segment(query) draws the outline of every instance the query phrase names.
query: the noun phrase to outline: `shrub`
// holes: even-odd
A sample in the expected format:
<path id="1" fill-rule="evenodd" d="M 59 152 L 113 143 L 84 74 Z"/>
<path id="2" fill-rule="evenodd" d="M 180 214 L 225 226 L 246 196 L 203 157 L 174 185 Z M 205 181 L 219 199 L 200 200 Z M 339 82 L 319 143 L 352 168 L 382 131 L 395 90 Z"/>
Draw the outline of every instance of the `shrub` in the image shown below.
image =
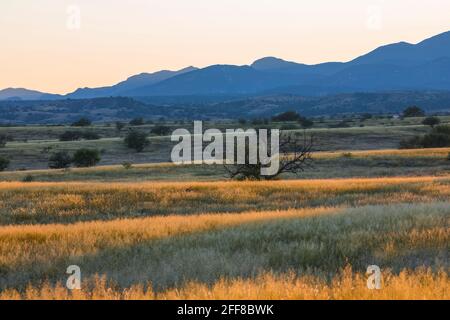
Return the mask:
<path id="1" fill-rule="evenodd" d="M 10 163 L 10 160 L 4 157 L 0 157 L 0 171 L 3 171 L 7 169 Z"/>
<path id="2" fill-rule="evenodd" d="M 133 164 L 130 162 L 123 162 L 122 165 L 124 168 L 124 169 L 128 170 L 132 168 Z"/>
<path id="3" fill-rule="evenodd" d="M 97 133 L 90 131 L 86 131 L 82 133 L 81 134 L 82 139 L 89 140 L 96 140 L 100 139 L 100 137 Z"/>
<path id="4" fill-rule="evenodd" d="M 169 127 L 161 125 L 159 125 L 152 128 L 151 133 L 160 136 L 164 136 L 170 134 L 171 130 Z"/>
<path id="5" fill-rule="evenodd" d="M 83 118 L 85 117 L 81 118 L 77 121 L 71 124 L 71 126 L 76 127 L 82 127 L 89 126 L 93 123 L 87 118 Z"/>
<path id="6" fill-rule="evenodd" d="M 417 136 L 400 142 L 400 148 L 403 149 L 426 148 L 437 148 L 450 147 L 450 126 L 439 126 L 434 128 L 431 132 L 422 137 Z"/>
<path id="7" fill-rule="evenodd" d="M 425 125 L 433 127 L 439 124 L 440 124 L 440 119 L 436 117 L 428 117 L 423 120 L 422 124 Z"/>
<path id="8" fill-rule="evenodd" d="M 61 151 L 51 155 L 49 159 L 49 168 L 54 169 L 64 169 L 69 167 L 72 163 L 72 159 L 70 155 L 66 152 L 65 151 Z"/>
<path id="9" fill-rule="evenodd" d="M 100 153 L 98 150 L 92 149 L 80 149 L 75 152 L 75 153 L 73 157 L 73 163 L 78 167 L 89 167 L 94 166 L 101 160 Z"/>
<path id="10" fill-rule="evenodd" d="M 412 106 L 407 108 L 403 111 L 403 116 L 406 117 L 423 117 L 425 116 L 425 112 L 420 108 L 416 106 Z"/>
<path id="11" fill-rule="evenodd" d="M 313 127 L 314 123 L 312 120 L 305 118 L 303 118 L 303 119 L 299 121 L 302 127 L 306 129 Z"/>
<path id="12" fill-rule="evenodd" d="M 22 182 L 30 182 L 34 181 L 34 177 L 31 175 L 26 175 L 22 180 Z"/>
<path id="13" fill-rule="evenodd" d="M 399 148 L 402 149 L 416 149 L 421 148 L 423 147 L 422 138 L 419 136 L 414 136 L 414 137 L 407 139 L 402 140 L 401 139 Z"/>
<path id="14" fill-rule="evenodd" d="M 341 157 L 342 156 L 344 158 L 352 158 L 353 156 L 354 155 L 350 152 L 345 152 L 347 153 L 342 153 Z"/>
<path id="15" fill-rule="evenodd" d="M 74 141 L 79 140 L 82 138 L 82 134 L 80 132 L 72 131 L 66 131 L 59 136 L 59 140 L 62 141 Z"/>
<path id="16" fill-rule="evenodd" d="M 447 157 L 447 160 L 450 161 L 450 152 Z"/>
<path id="17" fill-rule="evenodd" d="M 140 126 L 145 124 L 145 120 L 141 117 L 140 118 L 136 118 L 131 120 L 129 123 L 131 125 L 136 126 Z"/>
<path id="18" fill-rule="evenodd" d="M 149 143 L 147 136 L 145 133 L 136 131 L 132 131 L 127 134 L 127 135 L 124 140 L 125 143 L 128 148 L 136 150 L 136 152 L 142 152 L 144 149 Z"/>
<path id="19" fill-rule="evenodd" d="M 422 140 L 422 144 L 423 148 L 438 148 L 449 147 L 450 145 L 450 135 L 448 135 L 441 133 L 432 132 L 432 133 L 425 135 Z"/>

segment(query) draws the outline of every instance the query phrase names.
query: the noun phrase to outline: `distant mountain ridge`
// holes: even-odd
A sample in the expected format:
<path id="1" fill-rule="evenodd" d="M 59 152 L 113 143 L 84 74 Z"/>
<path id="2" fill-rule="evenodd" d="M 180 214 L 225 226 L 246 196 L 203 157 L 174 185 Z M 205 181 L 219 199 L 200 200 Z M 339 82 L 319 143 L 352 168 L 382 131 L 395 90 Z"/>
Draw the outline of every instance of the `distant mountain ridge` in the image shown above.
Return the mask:
<path id="1" fill-rule="evenodd" d="M 311 65 L 287 61 L 274 57 L 268 57 L 257 60 L 249 66 L 215 65 L 200 69 L 191 67 L 176 71 L 162 71 L 150 74 L 145 73 L 131 77 L 124 81 L 113 86 L 98 88 L 82 88 L 64 96 L 50 95 L 33 91 L 0 91 L 0 100 L 11 99 L 51 99 L 68 98 L 75 99 L 117 96 L 138 97 L 179 96 L 200 95 L 257 95 L 269 92 L 273 94 L 300 94 L 308 96 L 357 92 L 374 92 L 396 90 L 450 90 L 450 30 L 415 44 L 401 42 L 382 46 L 366 54 L 347 62 L 333 62 Z"/>

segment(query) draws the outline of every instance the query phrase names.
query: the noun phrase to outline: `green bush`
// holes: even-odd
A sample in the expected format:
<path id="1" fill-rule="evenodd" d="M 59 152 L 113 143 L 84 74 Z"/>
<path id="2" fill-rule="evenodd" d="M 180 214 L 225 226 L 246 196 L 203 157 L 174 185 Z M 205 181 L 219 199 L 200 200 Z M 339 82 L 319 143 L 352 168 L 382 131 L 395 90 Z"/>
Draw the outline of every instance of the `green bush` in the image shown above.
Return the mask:
<path id="1" fill-rule="evenodd" d="M 89 126 L 93 123 L 88 119 L 83 117 L 84 118 L 81 118 L 77 121 L 71 124 L 71 126 L 76 127 L 82 127 Z"/>
<path id="2" fill-rule="evenodd" d="M 420 108 L 416 106 L 406 108 L 403 112 L 403 116 L 406 117 L 423 117 L 425 116 L 425 112 Z"/>
<path id="3" fill-rule="evenodd" d="M 0 157 L 0 171 L 3 171 L 7 169 L 10 163 L 10 160 L 4 157 Z"/>
<path id="4" fill-rule="evenodd" d="M 159 125 L 152 128 L 151 133 L 159 136 L 163 136 L 168 135 L 170 134 L 171 130 L 169 127 L 161 125 Z"/>
<path id="5" fill-rule="evenodd" d="M 136 150 L 136 152 L 142 152 L 144 149 L 149 143 L 147 136 L 145 133 L 136 131 L 132 131 L 127 134 L 127 135 L 124 140 L 125 143 L 128 148 Z"/>
<path id="6" fill-rule="evenodd" d="M 83 137 L 82 136 L 80 132 L 72 131 L 66 131 L 60 135 L 59 138 L 60 141 L 74 141 L 79 140 Z"/>
<path id="7" fill-rule="evenodd" d="M 48 164 L 49 168 L 54 169 L 64 169 L 69 167 L 72 163 L 72 158 L 68 153 L 64 151 L 60 151 L 51 155 L 49 158 L 49 162 Z"/>
<path id="8" fill-rule="evenodd" d="M 433 127 L 439 124 L 440 123 L 440 119 L 436 117 L 429 117 L 425 118 L 422 122 L 423 125 L 425 125 Z"/>
<path id="9" fill-rule="evenodd" d="M 30 182 L 34 181 L 34 177 L 31 175 L 26 175 L 22 180 L 22 182 Z"/>
<path id="10" fill-rule="evenodd" d="M 73 163 L 78 167 L 90 167 L 94 166 L 101 160 L 100 153 L 98 150 L 94 149 L 80 149 L 75 152 L 75 153 L 73 157 Z"/>
<path id="11" fill-rule="evenodd" d="M 430 133 L 423 136 L 424 137 L 416 136 L 411 138 L 400 142 L 400 148 L 403 149 L 426 148 L 439 148 L 450 147 L 450 126 L 439 126 L 434 128 Z"/>

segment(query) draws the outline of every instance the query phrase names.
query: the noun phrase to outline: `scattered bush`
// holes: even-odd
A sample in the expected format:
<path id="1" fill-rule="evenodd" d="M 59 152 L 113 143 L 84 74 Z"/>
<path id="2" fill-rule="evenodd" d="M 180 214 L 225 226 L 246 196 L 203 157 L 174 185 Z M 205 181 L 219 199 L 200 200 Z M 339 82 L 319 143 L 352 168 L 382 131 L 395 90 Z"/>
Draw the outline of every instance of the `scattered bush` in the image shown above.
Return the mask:
<path id="1" fill-rule="evenodd" d="M 68 153 L 64 151 L 60 151 L 60 152 L 55 153 L 50 156 L 48 166 L 52 169 L 64 169 L 69 167 L 72 163 L 72 158 Z"/>
<path id="2" fill-rule="evenodd" d="M 133 167 L 133 164 L 130 162 L 123 162 L 122 165 L 124 168 L 124 169 L 129 170 Z"/>
<path id="3" fill-rule="evenodd" d="M 422 124 L 425 125 L 433 127 L 440 124 L 440 119 L 436 117 L 428 117 L 423 120 Z"/>
<path id="4" fill-rule="evenodd" d="M 87 118 L 83 118 L 85 117 L 81 118 L 77 121 L 71 124 L 71 126 L 76 127 L 82 127 L 89 126 L 93 123 Z"/>
<path id="5" fill-rule="evenodd" d="M 353 156 L 353 154 L 349 152 L 345 152 L 347 153 L 342 153 L 341 157 L 342 156 L 344 158 L 352 158 Z"/>
<path id="6" fill-rule="evenodd" d="M 8 167 L 10 163 L 10 160 L 4 157 L 0 157 L 0 172 L 6 170 Z"/>
<path id="7" fill-rule="evenodd" d="M 423 117 L 425 116 L 425 112 L 420 108 L 416 106 L 412 106 L 407 108 L 403 111 L 403 117 Z"/>
<path id="8" fill-rule="evenodd" d="M 304 129 L 307 129 L 313 127 L 314 123 L 312 120 L 305 118 L 303 118 L 303 119 L 299 121 L 301 125 Z"/>
<path id="9" fill-rule="evenodd" d="M 147 136 L 145 133 L 136 131 L 132 131 L 127 134 L 127 135 L 124 140 L 125 143 L 128 148 L 136 150 L 136 152 L 142 152 L 144 149 L 149 143 Z"/>
<path id="10" fill-rule="evenodd" d="M 66 131 L 60 135 L 59 138 L 60 141 L 73 141 L 80 140 L 82 136 L 80 132 L 72 131 Z"/>
<path id="11" fill-rule="evenodd" d="M 26 175 L 22 180 L 22 182 L 30 182 L 34 181 L 34 177 L 31 175 Z"/>
<path id="12" fill-rule="evenodd" d="M 400 145 L 399 148 L 402 149 L 415 149 L 422 148 L 422 138 L 419 136 L 416 136 L 406 139 L 400 141 Z"/>
<path id="13" fill-rule="evenodd" d="M 428 148 L 439 148 L 450 147 L 450 126 L 437 126 L 439 127 L 434 127 L 431 133 L 427 134 L 423 137 L 417 136 L 411 138 L 400 142 L 400 148 L 403 149 Z"/>
<path id="14" fill-rule="evenodd" d="M 78 167 L 89 167 L 94 166 L 101 160 L 100 153 L 98 150 L 94 149 L 80 149 L 75 152 L 75 153 L 73 157 L 73 163 Z"/>
<path id="15" fill-rule="evenodd" d="M 67 131 L 63 133 L 62 133 L 59 138 L 60 141 L 76 141 L 81 139 L 90 140 L 96 140 L 100 139 L 100 137 L 97 133 L 90 131 L 81 132 L 73 131 Z"/>
<path id="16" fill-rule="evenodd" d="M 170 134 L 171 130 L 169 127 L 161 125 L 159 125 L 152 128 L 151 133 L 159 136 L 163 136 L 168 135 Z"/>

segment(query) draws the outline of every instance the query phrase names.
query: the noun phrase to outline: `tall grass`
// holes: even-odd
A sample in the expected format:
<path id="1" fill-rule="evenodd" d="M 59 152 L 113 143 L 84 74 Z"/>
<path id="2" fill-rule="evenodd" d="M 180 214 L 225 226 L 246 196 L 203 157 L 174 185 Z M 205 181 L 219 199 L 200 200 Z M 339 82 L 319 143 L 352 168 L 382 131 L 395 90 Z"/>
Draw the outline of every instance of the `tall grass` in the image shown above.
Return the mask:
<path id="1" fill-rule="evenodd" d="M 330 282 L 326 282 L 319 278 L 309 276 L 299 277 L 293 272 L 280 275 L 276 275 L 272 273 L 264 273 L 252 279 L 221 279 L 212 285 L 195 282 L 190 282 L 179 288 L 156 293 L 152 289 L 151 284 L 145 285 L 135 285 L 128 288 L 121 288 L 107 281 L 104 277 L 97 277 L 91 282 L 89 290 L 79 290 L 69 291 L 60 283 L 53 285 L 46 283 L 37 287 L 30 286 L 22 293 L 14 289 L 6 290 L 0 293 L 0 300 L 163 300 L 305 300 L 450 300 L 450 280 L 447 273 L 442 271 L 435 273 L 428 269 L 404 270 L 399 274 L 393 274 L 387 270 L 382 276 L 383 280 L 381 289 L 371 291 L 367 286 L 367 276 L 359 273 L 352 273 L 351 268 L 347 267 Z"/>
<path id="2" fill-rule="evenodd" d="M 419 267 L 429 267 L 435 270 L 449 268 L 450 236 L 450 205 L 446 203 L 423 205 L 370 206 L 334 212 L 326 209 L 281 212 L 185 217 L 166 217 L 108 222 L 83 223 L 67 226 L 31 226 L 3 227 L 0 234 L 2 279 L 0 287 L 24 290 L 27 285 L 40 286 L 46 280 L 52 285 L 67 278 L 65 271 L 68 266 L 74 264 L 81 266 L 84 279 L 94 279 L 97 275 L 104 276 L 122 289 L 145 283 L 152 283 L 153 289 L 159 292 L 174 288 L 180 288 L 188 282 L 214 284 L 222 278 L 230 279 L 237 278 L 251 279 L 260 274 L 271 272 L 279 274 L 291 271 L 300 276 L 309 275 L 326 281 L 332 279 L 349 263 L 357 273 L 364 272 L 368 265 L 378 265 L 384 270 L 391 269 L 395 274 L 404 269 L 414 270 Z"/>
<path id="3" fill-rule="evenodd" d="M 207 212 L 240 212 L 254 210 L 262 211 L 325 206 L 358 206 L 372 204 L 385 204 L 407 202 L 424 202 L 445 201 L 450 195 L 450 177 L 415 177 L 413 178 L 339 179 L 295 181 L 255 182 L 214 182 L 156 183 L 152 182 L 130 183 L 34 183 L 6 182 L 0 183 L 0 225 L 16 224 L 69 223 L 78 221 L 97 220 L 107 220 L 119 218 L 177 214 L 199 214 Z"/>

